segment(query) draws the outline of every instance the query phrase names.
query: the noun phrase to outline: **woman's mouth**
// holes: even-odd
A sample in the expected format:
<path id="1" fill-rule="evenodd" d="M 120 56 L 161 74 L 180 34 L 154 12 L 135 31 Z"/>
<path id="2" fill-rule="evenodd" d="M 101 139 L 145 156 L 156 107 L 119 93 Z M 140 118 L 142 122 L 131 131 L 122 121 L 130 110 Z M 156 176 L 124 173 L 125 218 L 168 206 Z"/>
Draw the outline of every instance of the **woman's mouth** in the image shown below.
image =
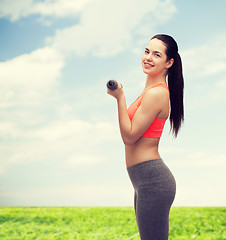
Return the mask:
<path id="1" fill-rule="evenodd" d="M 144 62 L 144 67 L 147 68 L 151 68 L 155 66 L 150 63 L 146 62 Z"/>

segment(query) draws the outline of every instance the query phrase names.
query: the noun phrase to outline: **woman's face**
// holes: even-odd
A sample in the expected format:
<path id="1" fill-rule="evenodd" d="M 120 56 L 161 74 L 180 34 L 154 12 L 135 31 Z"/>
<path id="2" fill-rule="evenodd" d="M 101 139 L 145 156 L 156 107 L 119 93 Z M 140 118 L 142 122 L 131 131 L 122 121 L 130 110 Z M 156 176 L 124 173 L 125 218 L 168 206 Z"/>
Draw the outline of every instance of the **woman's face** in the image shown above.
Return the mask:
<path id="1" fill-rule="evenodd" d="M 159 76 L 157 75 L 166 76 L 167 74 L 168 68 L 170 68 L 171 67 L 173 63 L 173 59 L 172 59 L 168 61 L 167 59 L 166 50 L 166 46 L 162 41 L 155 38 L 151 40 L 150 40 L 146 48 L 142 58 L 142 66 L 144 73 L 149 75 L 152 76 Z"/>

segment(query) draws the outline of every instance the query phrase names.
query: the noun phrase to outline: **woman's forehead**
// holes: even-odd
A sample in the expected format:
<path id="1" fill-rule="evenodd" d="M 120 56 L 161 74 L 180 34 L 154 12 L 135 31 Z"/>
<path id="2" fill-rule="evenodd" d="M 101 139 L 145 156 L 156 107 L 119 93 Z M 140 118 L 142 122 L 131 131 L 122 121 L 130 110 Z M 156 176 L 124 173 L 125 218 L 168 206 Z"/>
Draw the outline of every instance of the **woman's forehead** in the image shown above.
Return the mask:
<path id="1" fill-rule="evenodd" d="M 163 53 L 164 51 L 164 54 L 166 50 L 166 46 L 161 40 L 154 38 L 155 39 L 151 39 L 148 43 L 147 48 L 151 51 L 159 51 Z"/>

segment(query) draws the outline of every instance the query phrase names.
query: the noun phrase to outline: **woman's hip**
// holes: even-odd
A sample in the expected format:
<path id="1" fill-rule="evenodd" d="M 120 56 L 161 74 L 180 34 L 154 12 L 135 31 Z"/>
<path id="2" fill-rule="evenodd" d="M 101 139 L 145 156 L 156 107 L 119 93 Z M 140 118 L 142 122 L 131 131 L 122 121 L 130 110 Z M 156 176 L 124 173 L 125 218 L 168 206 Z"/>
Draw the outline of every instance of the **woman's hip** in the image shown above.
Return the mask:
<path id="1" fill-rule="evenodd" d="M 176 190 L 176 183 L 173 175 L 162 159 L 152 159 L 154 160 L 150 160 L 136 164 L 130 167 L 126 167 L 131 181 L 136 191 L 140 190 L 155 191 L 153 192 L 166 191 L 175 192 Z"/>

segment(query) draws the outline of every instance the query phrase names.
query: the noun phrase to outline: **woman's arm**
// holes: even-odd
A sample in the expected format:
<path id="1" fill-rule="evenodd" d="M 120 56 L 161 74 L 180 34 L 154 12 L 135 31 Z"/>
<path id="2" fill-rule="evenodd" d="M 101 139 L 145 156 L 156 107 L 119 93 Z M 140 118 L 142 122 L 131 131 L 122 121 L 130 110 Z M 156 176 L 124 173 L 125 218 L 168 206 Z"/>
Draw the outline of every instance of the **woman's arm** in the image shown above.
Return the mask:
<path id="1" fill-rule="evenodd" d="M 122 139 L 125 145 L 129 144 L 128 142 L 132 126 L 132 124 L 130 120 L 128 115 L 127 110 L 126 102 L 124 93 L 121 85 L 119 84 L 117 89 L 112 91 L 109 88 L 107 92 L 107 93 L 112 96 L 116 98 L 117 102 L 118 110 L 118 117 L 120 130 Z"/>
<path id="2" fill-rule="evenodd" d="M 124 94 L 117 99 L 118 111 L 118 117 L 120 130 L 122 138 L 123 141 L 125 145 L 131 144 L 132 143 L 131 140 L 133 140 L 132 131 L 132 123 L 130 120 L 129 116 L 127 112 L 127 109 L 126 102 Z"/>
<path id="3" fill-rule="evenodd" d="M 132 121 L 130 121 L 127 111 L 126 101 L 123 90 L 120 85 L 115 91 L 108 90 L 108 93 L 117 99 L 119 125 L 122 138 L 125 145 L 133 144 L 141 137 L 164 107 L 164 105 L 166 102 L 166 94 L 165 89 L 159 88 L 154 88 L 147 91 L 144 96 L 141 103 L 134 116 Z"/>

